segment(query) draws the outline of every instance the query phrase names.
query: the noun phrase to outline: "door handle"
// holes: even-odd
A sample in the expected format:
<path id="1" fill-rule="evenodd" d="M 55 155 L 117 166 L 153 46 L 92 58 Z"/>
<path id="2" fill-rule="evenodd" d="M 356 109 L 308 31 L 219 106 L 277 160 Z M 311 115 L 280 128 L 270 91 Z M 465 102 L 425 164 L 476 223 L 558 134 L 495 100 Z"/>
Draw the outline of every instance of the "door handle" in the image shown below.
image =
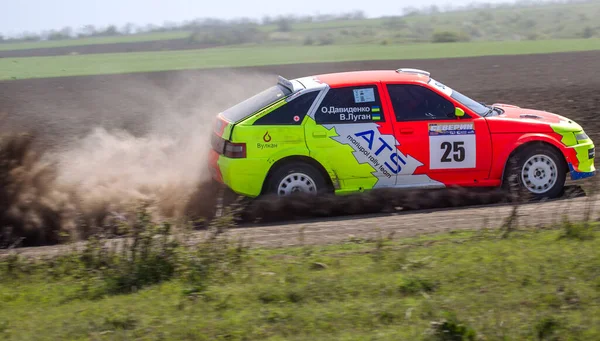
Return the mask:
<path id="1" fill-rule="evenodd" d="M 411 134 L 415 131 L 411 128 L 402 128 L 404 129 L 400 129 L 400 134 Z"/>
<path id="2" fill-rule="evenodd" d="M 312 135 L 314 137 L 326 137 L 327 135 L 327 133 L 325 132 L 313 132 Z"/>

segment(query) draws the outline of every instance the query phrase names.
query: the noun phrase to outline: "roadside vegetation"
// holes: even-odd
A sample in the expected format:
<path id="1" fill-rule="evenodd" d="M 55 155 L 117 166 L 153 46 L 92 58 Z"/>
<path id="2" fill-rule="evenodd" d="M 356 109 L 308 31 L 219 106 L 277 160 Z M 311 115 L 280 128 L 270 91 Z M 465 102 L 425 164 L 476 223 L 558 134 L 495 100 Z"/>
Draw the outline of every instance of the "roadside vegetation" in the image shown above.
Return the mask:
<path id="1" fill-rule="evenodd" d="M 23 258 L 16 253 L 0 258 L 0 337 L 4 340 L 128 340 L 133 339 L 156 340 L 430 340 L 590 340 L 600 338 L 600 266 L 598 228 L 596 224 L 564 224 L 536 229 L 509 227 L 502 230 L 485 230 L 435 235 L 399 240 L 384 235 L 372 240 L 352 238 L 340 245 L 266 249 L 251 249 L 241 240 L 229 240 L 226 232 L 231 222 L 223 219 L 212 223 L 204 240 L 193 243 L 187 234 L 173 234 L 169 225 L 152 223 L 144 209 L 140 209 L 137 220 L 126 228 L 130 239 L 110 241 L 92 238 L 84 249 L 52 258 Z M 299 230 L 297 238 L 304 238 Z"/>

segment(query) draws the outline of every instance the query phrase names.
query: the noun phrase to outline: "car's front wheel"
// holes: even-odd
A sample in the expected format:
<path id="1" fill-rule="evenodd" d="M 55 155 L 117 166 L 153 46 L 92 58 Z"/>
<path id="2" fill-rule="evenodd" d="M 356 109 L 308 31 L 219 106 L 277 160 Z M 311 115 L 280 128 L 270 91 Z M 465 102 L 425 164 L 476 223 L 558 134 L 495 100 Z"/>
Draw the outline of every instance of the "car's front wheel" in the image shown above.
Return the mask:
<path id="1" fill-rule="evenodd" d="M 317 169 L 309 164 L 301 162 L 291 162 L 285 164 L 274 171 L 268 179 L 267 190 L 268 194 L 275 194 L 279 196 L 288 196 L 295 193 L 319 194 L 327 191 L 327 185 L 325 179 Z"/>
<path id="2" fill-rule="evenodd" d="M 561 154 L 551 147 L 543 145 L 534 145 L 519 152 L 511 158 L 506 166 L 506 174 L 505 183 L 512 185 L 516 185 L 520 190 L 524 191 L 535 198 L 555 198 L 561 195 L 564 187 L 566 176 L 566 167 Z"/>

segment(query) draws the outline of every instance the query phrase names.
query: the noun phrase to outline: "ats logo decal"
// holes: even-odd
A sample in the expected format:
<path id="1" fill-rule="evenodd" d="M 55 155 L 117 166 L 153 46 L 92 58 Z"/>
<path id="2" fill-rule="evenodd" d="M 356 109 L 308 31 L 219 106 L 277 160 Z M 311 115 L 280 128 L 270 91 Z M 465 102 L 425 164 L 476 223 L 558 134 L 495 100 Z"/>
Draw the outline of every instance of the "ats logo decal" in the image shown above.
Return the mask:
<path id="1" fill-rule="evenodd" d="M 263 141 L 268 143 L 269 142 L 270 142 L 272 138 L 271 137 L 268 131 L 264 134 L 263 139 Z"/>
<path id="2" fill-rule="evenodd" d="M 354 151 L 353 154 L 359 164 L 368 163 L 374 170 L 373 175 L 378 178 L 375 188 L 396 186 L 398 178 L 398 185 L 430 184 L 437 183 L 426 175 L 414 175 L 415 170 L 423 164 L 416 159 L 409 155 L 405 155 L 396 147 L 400 145 L 396 140 L 393 135 L 384 135 L 380 133 L 378 124 L 374 123 L 364 123 L 362 124 L 348 124 L 324 125 L 327 128 L 335 127 L 338 136 L 331 138 L 342 144 L 351 146 Z"/>

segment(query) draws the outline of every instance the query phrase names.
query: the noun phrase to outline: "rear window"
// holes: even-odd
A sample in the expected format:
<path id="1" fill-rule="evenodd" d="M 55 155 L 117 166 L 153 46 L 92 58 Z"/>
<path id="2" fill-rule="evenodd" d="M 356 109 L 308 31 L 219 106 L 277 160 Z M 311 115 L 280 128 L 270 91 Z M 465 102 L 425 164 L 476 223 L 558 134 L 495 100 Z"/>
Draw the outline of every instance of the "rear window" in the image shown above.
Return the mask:
<path id="1" fill-rule="evenodd" d="M 269 105 L 292 93 L 290 90 L 280 85 L 275 85 L 247 99 L 224 111 L 221 115 L 230 122 L 238 122 L 246 118 Z"/>
<path id="2" fill-rule="evenodd" d="M 320 91 L 311 91 L 313 92 L 306 93 L 276 109 L 256 121 L 253 125 L 300 125 L 309 111 Z"/>

